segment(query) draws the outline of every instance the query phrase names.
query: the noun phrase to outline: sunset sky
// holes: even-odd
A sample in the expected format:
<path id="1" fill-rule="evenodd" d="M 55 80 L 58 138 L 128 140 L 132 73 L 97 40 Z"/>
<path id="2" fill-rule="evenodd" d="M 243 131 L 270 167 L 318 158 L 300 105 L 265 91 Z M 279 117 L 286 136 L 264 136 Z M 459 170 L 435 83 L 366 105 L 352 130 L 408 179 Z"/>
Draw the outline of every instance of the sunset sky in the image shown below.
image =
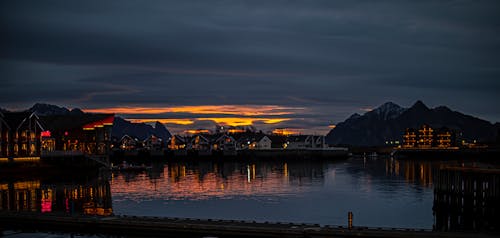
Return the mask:
<path id="1" fill-rule="evenodd" d="M 265 130 L 282 127 L 301 129 L 306 133 L 326 133 L 330 125 L 344 120 L 353 113 L 362 113 L 390 100 L 407 108 L 420 99 L 432 108 L 441 105 L 494 122 L 500 120 L 500 1 L 332 1 L 328 0 L 296 1 L 265 0 L 157 1 L 29 1 L 0 1 L 0 108 L 26 109 L 38 101 L 71 108 L 81 108 L 89 112 L 112 112 L 135 121 L 162 121 L 171 129 L 212 127 L 215 123 L 231 125 L 252 125 Z"/>

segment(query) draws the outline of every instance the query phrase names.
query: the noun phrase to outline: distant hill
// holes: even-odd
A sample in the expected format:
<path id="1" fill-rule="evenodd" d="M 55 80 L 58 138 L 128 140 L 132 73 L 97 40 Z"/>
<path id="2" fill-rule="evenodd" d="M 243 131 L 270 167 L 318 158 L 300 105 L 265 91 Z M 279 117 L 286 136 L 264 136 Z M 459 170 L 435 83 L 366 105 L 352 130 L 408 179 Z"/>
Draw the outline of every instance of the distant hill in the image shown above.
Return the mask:
<path id="1" fill-rule="evenodd" d="M 35 103 L 28 111 L 34 112 L 36 111 L 39 116 L 63 115 L 68 115 L 66 114 L 75 115 L 83 114 L 85 113 L 81 110 L 77 108 L 70 110 L 64 107 L 60 107 L 55 105 L 40 103 Z"/>
<path id="2" fill-rule="evenodd" d="M 143 123 L 133 123 L 125 120 L 119 117 L 115 117 L 115 120 L 113 125 L 112 132 L 113 136 L 119 139 L 126 135 L 137 138 L 143 140 L 151 135 L 154 135 L 166 141 L 171 137 L 171 134 L 163 124 L 159 122 L 156 122 L 154 127 L 150 125 Z"/>
<path id="3" fill-rule="evenodd" d="M 161 123 L 157 122 L 154 127 L 150 125 L 143 123 L 132 123 L 125 120 L 120 117 L 115 117 L 115 119 L 112 130 L 112 136 L 119 139 L 126 134 L 133 137 L 143 140 L 151 135 L 154 135 L 166 141 L 171 137 L 171 135 L 167 128 Z M 36 112 L 40 116 L 67 115 L 75 115 L 84 114 L 84 112 L 77 108 L 70 110 L 64 107 L 61 107 L 54 105 L 42 103 L 36 103 L 30 108 L 26 111 Z M 0 108 L 0 111 L 7 111 L 4 110 Z"/>
<path id="4" fill-rule="evenodd" d="M 340 123 L 326 135 L 326 139 L 329 144 L 338 144 L 360 146 L 373 146 L 385 144 L 385 141 L 396 140 L 402 141 L 402 134 L 406 128 L 417 128 L 424 124 L 427 124 L 435 128 L 439 128 L 444 126 L 454 130 L 461 135 L 461 138 L 468 140 L 491 141 L 495 141 L 499 130 L 499 123 L 493 124 L 484 120 L 452 110 L 444 106 L 440 106 L 432 109 L 427 107 L 422 101 L 417 101 L 414 105 L 409 108 L 404 108 L 392 102 L 388 102 L 373 110 L 362 115 L 354 114 L 345 121 Z"/>

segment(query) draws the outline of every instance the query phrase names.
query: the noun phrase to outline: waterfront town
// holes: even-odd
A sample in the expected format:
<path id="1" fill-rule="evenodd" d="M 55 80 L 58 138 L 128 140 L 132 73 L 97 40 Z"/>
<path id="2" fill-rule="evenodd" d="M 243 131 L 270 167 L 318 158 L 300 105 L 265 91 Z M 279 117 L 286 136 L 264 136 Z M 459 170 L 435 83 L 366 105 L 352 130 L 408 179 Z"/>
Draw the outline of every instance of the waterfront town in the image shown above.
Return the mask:
<path id="1" fill-rule="evenodd" d="M 495 145 L 473 140 L 467 140 L 462 131 L 442 126 L 431 127 L 428 123 L 401 131 L 399 138 L 391 138 L 382 146 L 361 148 L 328 144 L 325 136 L 296 134 L 282 127 L 266 133 L 252 127 L 219 125 L 212 129 L 192 129 L 166 138 L 154 133 L 146 134 L 142 139 L 126 133 L 119 138 L 113 136 L 114 123 L 118 120 L 113 113 L 85 113 L 76 109 L 68 113 L 47 115 L 36 111 L 0 112 L 0 221 L 8 222 L 11 229 L 41 229 L 58 230 L 62 223 L 72 231 L 78 231 L 81 226 L 93 226 L 96 231 L 105 234 L 133 234 L 155 236 L 162 232 L 174 232 L 182 236 L 197 232 L 226 235 L 228 225 L 243 222 L 181 219 L 116 216 L 124 211 L 116 207 L 112 194 L 131 193 L 144 199 L 163 199 L 167 196 L 172 200 L 198 199 L 209 196 L 234 196 L 238 195 L 253 196 L 271 195 L 293 191 L 288 181 L 299 181 L 306 184 L 325 179 L 329 164 L 362 162 L 359 166 L 373 169 L 379 166 L 387 176 L 399 176 L 408 184 L 417 183 L 424 188 L 435 187 L 433 207 L 434 217 L 433 232 L 447 230 L 454 231 L 459 229 L 494 231 L 498 229 L 495 217 L 498 213 L 497 198 L 498 170 L 487 165 L 475 165 L 476 161 L 494 164 L 498 151 Z M 247 228 L 249 234 L 268 235 L 267 231 L 260 231 L 262 225 L 272 230 L 281 229 L 281 224 L 258 223 L 253 221 L 245 228 L 233 230 L 241 237 Z M 320 236 L 334 232 L 340 234 L 353 229 L 351 212 L 349 212 L 348 226 L 335 229 L 313 225 Z M 394 235 L 394 230 L 375 229 L 377 234 Z M 37 217 L 39 213 L 62 214 L 53 218 Z M 142 224 L 156 218 L 155 230 Z M 99 217 L 104 219 L 90 225 L 87 217 Z M 124 224 L 135 224 L 133 229 L 118 229 Z M 397 236 L 418 235 L 410 230 Z M 311 229 L 310 225 L 292 224 L 303 229 Z M 366 228 L 361 236 L 370 236 L 372 231 Z M 449 199 L 465 201 L 460 204 L 449 203 Z M 141 176 L 149 176 L 149 181 L 137 181 Z M 32 212 L 21 216 L 11 211 Z M 56 183 L 50 177 L 63 175 Z M 186 224 L 197 228 L 192 230 L 183 229 Z M 458 233 L 439 233 L 453 237 Z M 115 219 L 108 225 L 106 217 Z M 75 213 L 85 216 L 76 220 Z M 471 201 L 471 195 L 481 193 Z M 43 223 L 30 221 L 44 219 Z M 457 214 L 449 209 L 462 211 Z M 477 187 L 474 182 L 485 185 Z M 184 217 L 182 212 L 175 216 Z M 455 164 L 458 157 L 461 164 Z M 158 190 L 158 186 L 168 190 Z M 207 227 L 216 230 L 206 231 Z M 438 162 L 450 158 L 445 162 Z"/>
<path id="2" fill-rule="evenodd" d="M 288 1 L 210 0 L 122 1 L 7 0 L 0 2 L 0 163 L 0 237 L 18 238 L 173 237 L 258 237 L 303 238 L 307 237 L 478 238 L 500 237 L 500 80 L 500 0 L 404 1 Z"/>
<path id="3" fill-rule="evenodd" d="M 246 151 L 340 151 L 347 155 L 347 148 L 327 144 L 324 135 L 310 135 L 292 134 L 283 129 L 278 129 L 270 133 L 264 133 L 251 127 L 244 127 L 216 126 L 215 130 L 202 129 L 190 130 L 183 135 L 174 135 L 168 138 L 162 138 L 152 133 L 142 140 L 126 134 L 119 138 L 112 137 L 114 114 L 104 114 L 84 113 L 76 115 L 62 115 L 38 116 L 36 112 L 25 111 L 23 112 L 10 112 L 0 113 L 0 157 L 2 161 L 7 161 L 11 158 L 17 161 L 27 160 L 39 157 L 87 156 L 91 157 L 100 156 L 155 156 L 160 157 L 177 156 L 231 156 L 242 155 Z M 488 146 L 476 141 L 469 141 L 461 140 L 460 133 L 444 127 L 434 128 L 424 124 L 419 129 L 407 128 L 401 135 L 402 140 L 396 140 L 389 142 L 387 147 L 401 150 L 408 149 L 438 149 L 457 150 L 463 148 L 469 148 L 483 149 Z"/>

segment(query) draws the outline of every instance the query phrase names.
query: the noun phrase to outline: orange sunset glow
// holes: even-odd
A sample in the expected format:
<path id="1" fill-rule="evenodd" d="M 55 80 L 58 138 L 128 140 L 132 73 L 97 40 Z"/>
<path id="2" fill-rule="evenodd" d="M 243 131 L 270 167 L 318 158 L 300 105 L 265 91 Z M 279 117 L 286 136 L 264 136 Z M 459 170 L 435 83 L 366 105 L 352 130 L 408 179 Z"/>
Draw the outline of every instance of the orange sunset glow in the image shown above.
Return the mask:
<path id="1" fill-rule="evenodd" d="M 159 122 L 167 124 L 190 125 L 197 121 L 212 121 L 216 123 L 221 125 L 234 126 L 245 126 L 254 125 L 257 121 L 266 124 L 275 124 L 291 120 L 290 118 L 260 118 L 252 117 L 254 118 L 238 117 L 210 117 L 208 118 L 181 119 L 127 119 L 131 121 L 131 122 L 138 123 L 138 122 L 147 123 L 159 121 Z"/>
<path id="2" fill-rule="evenodd" d="M 102 108 L 86 109 L 83 111 L 90 113 L 108 113 L 112 112 L 118 114 L 150 114 L 173 113 L 209 114 L 226 114 L 230 115 L 253 116 L 267 115 L 271 116 L 288 115 L 298 111 L 304 110 L 304 108 L 296 107 L 288 107 L 273 105 L 201 105 L 197 106 L 183 106 L 161 107 L 116 107 Z"/>
<path id="3" fill-rule="evenodd" d="M 282 135 L 286 136 L 293 135 L 301 134 L 302 129 L 290 128 L 278 128 L 274 130 L 273 129 L 272 133 L 278 135 Z"/>
<path id="4" fill-rule="evenodd" d="M 148 118 L 146 119 L 126 119 L 129 121 L 135 123 L 150 123 L 159 122 L 163 124 L 169 124 L 186 125 L 190 125 L 194 124 L 195 121 L 192 119 L 174 119 L 154 118 Z"/>

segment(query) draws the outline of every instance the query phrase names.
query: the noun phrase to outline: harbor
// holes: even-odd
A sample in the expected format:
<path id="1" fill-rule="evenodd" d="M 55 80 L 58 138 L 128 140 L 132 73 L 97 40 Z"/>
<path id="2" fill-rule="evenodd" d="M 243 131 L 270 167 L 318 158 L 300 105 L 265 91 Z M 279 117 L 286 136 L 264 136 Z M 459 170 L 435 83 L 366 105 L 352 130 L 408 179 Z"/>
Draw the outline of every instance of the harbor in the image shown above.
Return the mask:
<path id="1" fill-rule="evenodd" d="M 499 173 L 494 164 L 484 168 L 475 166 L 473 160 L 420 160 L 369 157 L 340 160 L 298 160 L 294 159 L 256 160 L 187 160 L 148 164 L 145 169 L 103 170 L 97 173 L 63 173 L 51 170 L 43 174 L 31 174 L 28 179 L 21 176 L 0 176 L 0 213 L 3 231 L 56 231 L 68 233 L 84 233 L 91 230 L 97 234 L 149 236 L 168 234 L 192 237 L 208 236 L 227 237 L 249 237 L 257 235 L 267 237 L 354 237 L 488 237 L 498 234 L 498 224 L 494 223 L 499 211 L 497 204 Z M 466 184 L 463 191 L 457 189 L 462 182 Z M 455 203 L 463 197 L 465 203 Z M 381 213 L 385 214 L 384 219 L 379 219 Z M 381 207 L 374 204 L 389 204 Z M 453 211 L 463 211 L 460 215 Z M 354 215 L 349 219 L 350 211 Z"/>

